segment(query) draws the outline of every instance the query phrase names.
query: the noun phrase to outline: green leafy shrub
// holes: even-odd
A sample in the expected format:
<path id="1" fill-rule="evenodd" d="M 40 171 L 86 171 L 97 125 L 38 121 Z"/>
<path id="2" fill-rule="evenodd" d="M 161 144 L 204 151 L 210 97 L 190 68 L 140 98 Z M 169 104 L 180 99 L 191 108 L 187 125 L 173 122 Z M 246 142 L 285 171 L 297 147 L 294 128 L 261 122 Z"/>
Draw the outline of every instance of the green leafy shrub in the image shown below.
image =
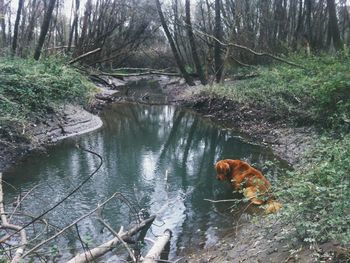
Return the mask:
<path id="1" fill-rule="evenodd" d="M 17 123 L 24 123 L 30 118 L 50 112 L 53 112 L 58 105 L 69 103 L 77 103 L 81 104 L 86 102 L 89 94 L 89 85 L 86 79 L 76 70 L 69 66 L 65 65 L 63 61 L 53 58 L 46 59 L 39 62 L 33 60 L 14 58 L 16 59 L 6 58 L 0 58 L 0 125 L 3 129 L 9 126 L 13 127 Z"/>
<path id="2" fill-rule="evenodd" d="M 350 136 L 349 134 L 342 139 L 338 141 L 328 138 L 322 138 L 313 151 L 307 154 L 307 158 L 305 158 L 303 168 L 293 172 L 289 172 L 289 176 L 284 177 L 280 185 L 281 190 L 277 193 L 281 199 L 285 200 L 285 207 L 281 211 L 281 217 L 287 224 L 293 226 L 298 236 L 307 242 L 321 242 L 331 240 L 337 240 L 344 244 L 350 244 L 350 229 L 349 227 L 350 217 Z"/>

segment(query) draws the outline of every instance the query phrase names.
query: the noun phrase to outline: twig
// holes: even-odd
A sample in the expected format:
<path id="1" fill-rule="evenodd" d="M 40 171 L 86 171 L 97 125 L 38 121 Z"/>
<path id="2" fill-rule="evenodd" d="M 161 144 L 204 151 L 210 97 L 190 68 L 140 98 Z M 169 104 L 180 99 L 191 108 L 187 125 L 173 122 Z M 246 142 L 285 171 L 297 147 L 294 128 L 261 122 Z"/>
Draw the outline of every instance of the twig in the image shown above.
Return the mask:
<path id="1" fill-rule="evenodd" d="M 21 259 L 27 244 L 27 238 L 26 234 L 25 229 L 17 225 L 11 224 L 8 222 L 5 211 L 3 201 L 2 177 L 2 174 L 0 171 L 0 208 L 2 227 L 4 228 L 11 229 L 16 231 L 16 233 L 20 232 L 21 241 L 20 245 L 17 250 L 16 249 L 15 255 L 12 259 L 11 263 L 16 263 L 20 261 Z M 10 234 L 8 238 L 11 236 Z"/>
<path id="2" fill-rule="evenodd" d="M 89 216 L 97 210 L 104 206 L 107 203 L 115 197 L 121 193 L 117 192 L 110 197 L 102 203 L 88 213 L 75 220 L 74 222 L 62 229 L 54 235 L 49 238 L 45 240 L 40 243 L 24 254 L 23 258 L 24 257 L 28 256 L 28 255 L 36 250 L 40 247 L 59 236 L 60 235 L 67 230 L 72 227 L 79 222 Z"/>
<path id="3" fill-rule="evenodd" d="M 96 156 L 100 159 L 100 163 L 96 169 L 84 180 L 75 188 L 67 195 L 64 197 L 62 199 L 40 215 L 35 218 L 12 234 L 7 237 L 7 238 L 2 240 L 2 242 L 4 242 L 16 234 L 30 225 L 34 223 L 42 217 L 47 214 L 53 210 L 65 201 L 79 190 L 87 181 L 91 179 L 93 175 L 95 175 L 102 165 L 103 164 L 103 160 L 101 156 L 97 153 L 84 148 L 82 148 L 78 145 L 77 144 L 77 148 L 92 154 Z"/>
<path id="4" fill-rule="evenodd" d="M 112 227 L 108 224 L 100 217 L 98 217 L 98 221 L 102 224 L 118 239 L 123 245 L 127 250 L 130 256 L 133 261 L 133 262 L 137 262 L 136 258 L 134 254 L 131 250 L 127 244 L 119 235 L 116 231 L 114 231 Z"/>
<path id="5" fill-rule="evenodd" d="M 21 200 L 20 199 L 18 203 L 17 201 L 17 204 L 13 211 L 12 212 L 9 218 L 9 221 L 11 221 L 12 217 L 16 212 L 17 209 L 23 201 L 33 190 L 39 186 L 40 185 L 37 185 L 35 186 L 28 191 Z"/>
<path id="6" fill-rule="evenodd" d="M 237 199 L 228 199 L 224 200 L 226 199 L 222 200 L 217 200 L 205 199 L 203 200 L 208 201 L 212 203 L 216 203 L 231 202 L 237 202 Z"/>
<path id="7" fill-rule="evenodd" d="M 76 231 L 78 236 L 78 238 L 84 251 L 86 251 L 86 248 L 89 252 L 89 248 L 88 246 L 82 239 L 79 231 L 78 224 L 75 224 Z M 86 259 L 87 261 L 87 258 Z"/>

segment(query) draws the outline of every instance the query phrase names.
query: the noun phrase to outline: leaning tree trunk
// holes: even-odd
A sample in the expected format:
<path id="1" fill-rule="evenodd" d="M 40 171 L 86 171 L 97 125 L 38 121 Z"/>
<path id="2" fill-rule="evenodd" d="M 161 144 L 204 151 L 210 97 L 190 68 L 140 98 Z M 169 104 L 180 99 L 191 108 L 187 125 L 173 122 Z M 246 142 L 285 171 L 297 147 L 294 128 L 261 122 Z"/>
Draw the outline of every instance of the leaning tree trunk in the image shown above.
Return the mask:
<path id="1" fill-rule="evenodd" d="M 21 12 L 23 8 L 24 0 L 19 0 L 18 5 L 17 13 L 14 28 L 14 34 L 12 44 L 12 54 L 15 55 L 17 46 L 18 33 L 19 25 L 21 14 Z"/>
<path id="2" fill-rule="evenodd" d="M 42 24 L 39 38 L 38 43 L 35 50 L 34 57 L 35 60 L 39 60 L 41 53 L 42 48 L 44 44 L 45 38 L 47 34 L 49 27 L 52 15 L 53 9 L 54 9 L 56 0 L 50 0 L 49 5 L 48 3 L 48 8 L 44 16 L 43 22 Z"/>
<path id="3" fill-rule="evenodd" d="M 155 0 L 160 20 L 161 23 L 168 40 L 171 48 L 178 67 L 187 84 L 192 85 L 194 85 L 193 81 L 191 77 L 186 70 L 184 65 L 180 58 L 179 54 L 167 25 L 162 11 L 161 9 L 161 5 L 159 0 Z"/>
<path id="4" fill-rule="evenodd" d="M 205 85 L 207 84 L 207 81 L 204 74 L 198 55 L 196 46 L 195 41 L 194 35 L 192 29 L 191 17 L 190 12 L 190 0 L 186 0 L 186 22 L 187 34 L 189 39 L 192 55 L 196 69 L 198 75 L 202 84 Z"/>
<path id="5" fill-rule="evenodd" d="M 214 34 L 215 38 L 219 41 L 215 41 L 214 51 L 215 69 L 216 81 L 218 84 L 221 80 L 222 71 L 223 67 L 223 63 L 221 55 L 221 44 L 218 42 L 222 42 L 222 34 L 221 17 L 220 4 L 220 0 L 215 0 L 215 27 Z"/>
<path id="6" fill-rule="evenodd" d="M 330 40 L 328 44 L 330 45 L 332 40 L 333 40 L 333 43 L 336 50 L 340 50 L 342 47 L 342 42 L 340 38 L 339 28 L 338 26 L 338 22 L 336 14 L 335 1 L 333 0 L 327 0 L 327 7 L 329 15 L 329 21 L 328 28 L 329 40 Z"/>

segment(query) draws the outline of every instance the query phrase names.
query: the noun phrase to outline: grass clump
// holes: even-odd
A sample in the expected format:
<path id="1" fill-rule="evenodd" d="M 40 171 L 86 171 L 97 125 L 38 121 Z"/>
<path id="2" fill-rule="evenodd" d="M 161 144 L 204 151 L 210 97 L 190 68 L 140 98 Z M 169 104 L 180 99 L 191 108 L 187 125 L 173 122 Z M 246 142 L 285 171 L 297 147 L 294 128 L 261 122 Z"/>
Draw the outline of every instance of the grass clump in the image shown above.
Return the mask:
<path id="1" fill-rule="evenodd" d="M 288 178 L 284 178 L 282 188 L 278 193 L 279 197 L 285 200 L 285 207 L 281 211 L 282 218 L 288 225 L 292 225 L 296 231 L 297 235 L 305 241 L 311 243 L 322 242 L 330 240 L 336 240 L 344 244 L 350 244 L 350 229 L 349 227 L 350 217 L 350 136 L 349 134 L 337 141 L 333 139 L 324 137 L 319 141 L 314 150 L 307 154 L 302 168 L 290 173 Z"/>
<path id="2" fill-rule="evenodd" d="M 206 94 L 229 98 L 244 103 L 254 104 L 263 109 L 267 110 L 270 114 L 276 118 L 289 118 L 298 122 L 298 124 L 303 124 L 313 122 L 328 128 L 332 128 L 341 127 L 345 129 L 350 129 L 350 57 L 347 53 L 337 56 L 323 55 L 315 57 L 294 56 L 290 59 L 306 68 L 307 69 L 297 68 L 284 64 L 272 65 L 269 67 L 261 67 L 256 69 L 259 76 L 257 78 L 240 81 L 229 84 L 208 86 L 202 90 Z"/>
<path id="3" fill-rule="evenodd" d="M 65 65 L 63 61 L 55 58 L 48 58 L 39 62 L 32 60 L 16 58 L 0 58 L 0 124 L 2 133 L 13 129 L 16 125 L 25 123 L 29 120 L 55 111 L 58 106 L 63 104 L 70 103 L 85 104 L 89 95 L 90 85 L 84 76 L 70 66 Z"/>

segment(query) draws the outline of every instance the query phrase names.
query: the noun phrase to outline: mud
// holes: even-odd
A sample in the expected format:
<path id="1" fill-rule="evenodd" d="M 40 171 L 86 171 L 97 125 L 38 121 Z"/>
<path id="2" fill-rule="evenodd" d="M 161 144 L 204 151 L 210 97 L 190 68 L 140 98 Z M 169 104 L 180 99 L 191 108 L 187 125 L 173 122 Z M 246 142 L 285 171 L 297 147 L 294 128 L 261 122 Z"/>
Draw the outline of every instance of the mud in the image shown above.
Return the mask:
<path id="1" fill-rule="evenodd" d="M 28 126 L 23 128 L 21 137 L 17 136 L 13 138 L 8 138 L 0 140 L 0 172 L 8 168 L 15 162 L 19 160 L 29 152 L 35 150 L 39 151 L 46 149 L 43 147 L 69 137 L 78 135 L 92 131 L 99 128 L 103 125 L 102 120 L 97 116 L 90 113 L 79 106 L 71 105 L 67 105 L 56 110 L 57 112 L 46 115 L 42 120 L 29 123 Z"/>

